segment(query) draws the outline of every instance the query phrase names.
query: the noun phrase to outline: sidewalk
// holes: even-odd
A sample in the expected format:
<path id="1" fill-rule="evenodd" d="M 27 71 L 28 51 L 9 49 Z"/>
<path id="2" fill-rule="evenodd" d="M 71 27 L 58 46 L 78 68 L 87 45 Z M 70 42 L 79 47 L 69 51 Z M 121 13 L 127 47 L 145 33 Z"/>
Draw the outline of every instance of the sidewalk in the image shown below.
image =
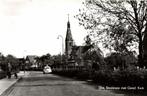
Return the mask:
<path id="1" fill-rule="evenodd" d="M 12 86 L 19 80 L 23 77 L 27 76 L 28 74 L 29 76 L 29 72 L 25 72 L 25 73 L 22 71 L 21 70 L 18 74 L 18 79 L 15 79 L 13 75 L 11 79 L 6 78 L 2 79 L 0 79 L 0 95 L 7 90 Z"/>

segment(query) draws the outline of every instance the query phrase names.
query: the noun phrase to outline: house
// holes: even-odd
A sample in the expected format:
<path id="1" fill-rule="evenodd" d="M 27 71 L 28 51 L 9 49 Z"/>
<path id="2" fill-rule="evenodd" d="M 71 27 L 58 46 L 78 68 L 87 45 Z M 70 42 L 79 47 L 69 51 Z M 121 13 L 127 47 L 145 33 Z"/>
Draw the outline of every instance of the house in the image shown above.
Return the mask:
<path id="1" fill-rule="evenodd" d="M 28 67 L 38 67 L 36 60 L 36 57 L 38 56 L 33 55 L 30 55 L 26 56 L 26 61 L 25 62 Z"/>

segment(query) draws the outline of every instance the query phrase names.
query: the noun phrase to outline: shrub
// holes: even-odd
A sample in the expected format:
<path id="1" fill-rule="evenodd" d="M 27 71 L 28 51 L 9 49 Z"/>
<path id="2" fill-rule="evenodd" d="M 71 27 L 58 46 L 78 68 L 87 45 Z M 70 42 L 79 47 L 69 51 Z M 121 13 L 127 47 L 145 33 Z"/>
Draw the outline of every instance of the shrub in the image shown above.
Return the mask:
<path id="1" fill-rule="evenodd" d="M 96 71 L 93 76 L 93 81 L 98 84 L 104 86 L 108 86 L 110 84 L 111 80 L 111 72 L 104 70 L 99 70 L 101 71 Z"/>
<path id="2" fill-rule="evenodd" d="M 127 86 L 134 87 L 146 87 L 147 85 L 147 72 L 143 70 L 130 70 L 126 69 L 124 70 L 110 71 L 106 71 L 102 70 L 95 72 L 94 76 L 93 77 L 93 81 L 98 84 L 103 86 L 118 87 L 129 87 Z"/>
<path id="3" fill-rule="evenodd" d="M 78 79 L 85 80 L 90 79 L 90 72 L 88 71 L 81 71 L 77 72 L 76 76 Z"/>
<path id="4" fill-rule="evenodd" d="M 0 71 L 0 79 L 4 78 L 5 76 L 6 78 L 6 72 L 2 71 Z"/>
<path id="5" fill-rule="evenodd" d="M 146 91 L 147 89 L 147 71 L 145 71 L 144 74 L 143 86 Z"/>

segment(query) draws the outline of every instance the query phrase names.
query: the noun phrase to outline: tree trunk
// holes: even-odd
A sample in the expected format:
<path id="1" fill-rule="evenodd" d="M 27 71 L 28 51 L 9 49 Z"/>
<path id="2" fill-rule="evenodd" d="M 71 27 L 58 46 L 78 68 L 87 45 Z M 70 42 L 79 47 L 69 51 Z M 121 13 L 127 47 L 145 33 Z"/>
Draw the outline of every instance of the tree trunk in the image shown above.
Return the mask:
<path id="1" fill-rule="evenodd" d="M 143 67 L 143 45 L 142 36 L 143 35 L 139 34 L 139 52 L 138 59 L 138 63 L 140 67 Z"/>
<path id="2" fill-rule="evenodd" d="M 144 62 L 143 62 L 145 67 L 146 66 L 147 67 L 147 27 L 146 28 L 144 32 L 145 34 L 144 34 L 144 39 L 143 39 L 143 59 L 144 59 Z M 147 26 L 147 25 L 146 25 Z"/>

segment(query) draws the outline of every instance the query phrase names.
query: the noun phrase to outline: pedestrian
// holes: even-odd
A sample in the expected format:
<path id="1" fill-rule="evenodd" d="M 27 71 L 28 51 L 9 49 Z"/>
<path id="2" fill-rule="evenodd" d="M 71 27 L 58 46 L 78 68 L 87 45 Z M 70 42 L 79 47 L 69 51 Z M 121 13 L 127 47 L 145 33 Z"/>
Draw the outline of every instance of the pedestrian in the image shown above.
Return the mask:
<path id="1" fill-rule="evenodd" d="M 12 67 L 10 63 L 8 63 L 7 70 L 7 74 L 9 80 L 11 77 L 11 73 Z"/>
<path id="2" fill-rule="evenodd" d="M 12 73 L 13 73 L 15 78 L 17 79 L 18 77 L 17 72 L 18 74 L 18 70 L 17 65 L 14 65 L 13 63 L 12 69 Z"/>
<path id="3" fill-rule="evenodd" d="M 18 77 L 17 72 L 15 72 L 14 75 L 17 80 Z"/>
<path id="4" fill-rule="evenodd" d="M 15 65 L 13 70 L 14 72 L 14 76 L 17 80 L 18 77 L 17 73 L 18 71 L 18 69 Z"/>

